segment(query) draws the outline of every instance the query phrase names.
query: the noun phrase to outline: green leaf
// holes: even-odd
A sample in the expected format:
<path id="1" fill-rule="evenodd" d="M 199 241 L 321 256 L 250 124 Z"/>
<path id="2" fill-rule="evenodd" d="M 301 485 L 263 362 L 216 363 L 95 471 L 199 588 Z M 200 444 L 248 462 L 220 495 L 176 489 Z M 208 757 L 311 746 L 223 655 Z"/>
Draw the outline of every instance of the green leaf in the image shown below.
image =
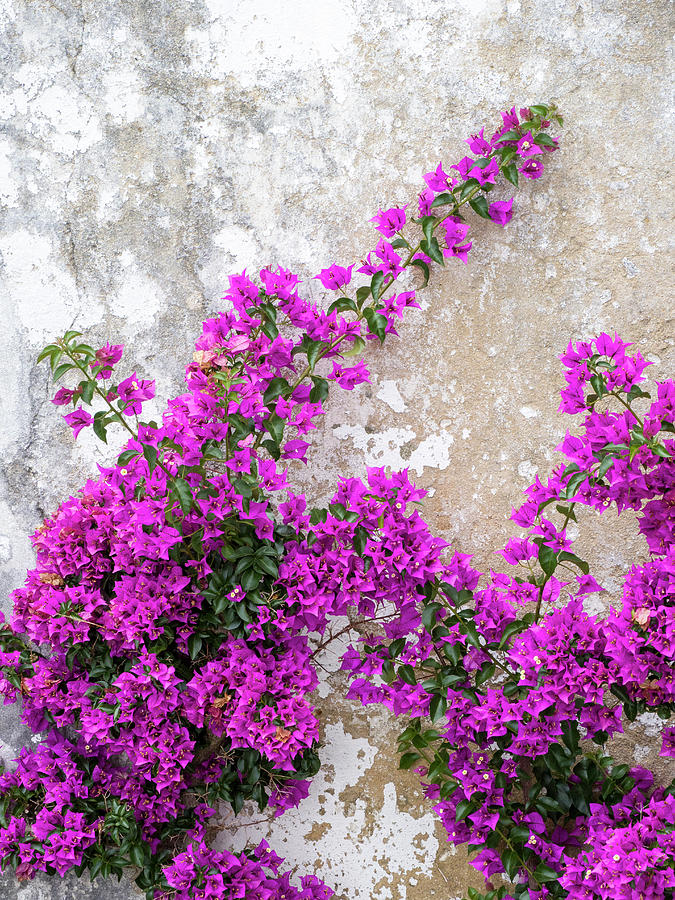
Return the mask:
<path id="1" fill-rule="evenodd" d="M 274 340 L 279 333 L 279 331 L 275 323 L 269 320 L 267 320 L 262 323 L 260 327 L 262 332 L 272 341 Z"/>
<path id="2" fill-rule="evenodd" d="M 93 430 L 97 437 L 105 443 L 107 443 L 107 424 L 106 413 L 103 411 L 99 411 L 94 415 L 93 426 Z"/>
<path id="3" fill-rule="evenodd" d="M 54 370 L 53 375 L 53 381 L 56 382 L 67 372 L 75 368 L 77 368 L 71 363 L 63 363 Z"/>
<path id="4" fill-rule="evenodd" d="M 565 499 L 571 499 L 576 493 L 578 489 L 589 477 L 589 472 L 579 472 L 572 476 L 567 483 L 565 489 Z"/>
<path id="5" fill-rule="evenodd" d="M 438 242 L 435 235 L 430 242 L 425 240 L 421 241 L 420 246 L 423 253 L 440 265 L 445 265 L 445 261 Z"/>
<path id="6" fill-rule="evenodd" d="M 471 178 L 464 182 L 460 192 L 460 201 L 462 202 L 466 200 L 474 191 L 474 189 L 480 186 L 478 181 L 474 178 Z"/>
<path id="7" fill-rule="evenodd" d="M 364 310 L 364 316 L 367 322 L 369 332 L 376 335 L 382 344 L 384 341 L 388 322 L 387 318 L 370 307 Z"/>
<path id="8" fill-rule="evenodd" d="M 444 716 L 447 710 L 447 699 L 443 696 L 439 695 L 435 695 L 430 702 L 429 716 L 432 722 L 435 722 Z"/>
<path id="9" fill-rule="evenodd" d="M 317 403 L 325 400 L 329 392 L 329 388 L 328 381 L 323 377 L 311 375 L 311 379 L 313 384 L 309 397 L 311 403 Z"/>
<path id="10" fill-rule="evenodd" d="M 540 883 L 555 881 L 559 879 L 560 873 L 542 863 L 536 867 L 534 874 L 535 879 Z"/>
<path id="11" fill-rule="evenodd" d="M 442 604 L 437 602 L 432 602 L 426 606 L 422 612 L 422 616 L 421 616 L 423 627 L 430 633 L 436 624 L 437 612 L 442 608 Z"/>
<path id="12" fill-rule="evenodd" d="M 448 192 L 443 192 L 435 197 L 435 198 L 431 205 L 432 209 L 453 203 L 454 204 L 455 200 L 454 196 Z"/>
<path id="13" fill-rule="evenodd" d="M 477 687 L 481 686 L 495 675 L 496 667 L 494 663 L 486 663 L 481 669 L 476 676 L 475 683 Z"/>
<path id="14" fill-rule="evenodd" d="M 328 308 L 328 315 L 334 311 L 341 312 L 348 310 L 355 312 L 359 312 L 356 303 L 351 298 L 345 297 L 340 297 L 332 302 Z"/>
<path id="15" fill-rule="evenodd" d="M 257 558 L 255 566 L 260 571 L 274 578 L 278 577 L 278 566 L 272 562 L 272 560 L 267 556 L 262 556 Z"/>
<path id="16" fill-rule="evenodd" d="M 457 804 L 456 811 L 456 821 L 457 823 L 465 819 L 472 810 L 473 804 L 471 800 L 466 799 L 461 801 Z"/>
<path id="17" fill-rule="evenodd" d="M 178 500 L 181 509 L 184 514 L 189 513 L 193 503 L 193 498 L 192 489 L 188 483 L 182 478 L 174 478 L 172 485 L 172 488 Z"/>
<path id="18" fill-rule="evenodd" d="M 201 650 L 202 646 L 202 639 L 200 635 L 194 634 L 188 638 L 188 650 L 191 658 L 194 659 L 196 658 Z"/>
<path id="19" fill-rule="evenodd" d="M 562 551 L 559 555 L 559 561 L 567 561 L 572 563 L 578 567 L 584 574 L 588 575 L 590 570 L 589 564 L 576 555 L 568 551 Z"/>
<path id="20" fill-rule="evenodd" d="M 422 218 L 421 223 L 423 232 L 428 243 L 430 243 L 434 235 L 434 229 L 438 221 L 435 216 L 427 215 Z"/>
<path id="21" fill-rule="evenodd" d="M 518 187 L 519 177 L 517 168 L 515 164 L 508 164 L 503 167 L 502 172 L 505 178 L 516 187 Z"/>
<path id="22" fill-rule="evenodd" d="M 358 308 L 360 309 L 365 301 L 371 296 L 371 290 L 369 286 L 362 286 L 357 289 L 356 294 Z"/>
<path id="23" fill-rule="evenodd" d="M 516 875 L 520 867 L 520 861 L 518 855 L 512 850 L 506 849 L 501 853 L 501 858 L 504 869 L 508 878 L 512 881 Z"/>
<path id="24" fill-rule="evenodd" d="M 310 515 L 310 522 L 312 525 L 316 525 L 320 522 L 325 523 L 327 520 L 328 510 L 324 508 L 312 508 Z"/>
<path id="25" fill-rule="evenodd" d="M 283 438 L 285 423 L 286 422 L 275 413 L 272 413 L 264 422 L 264 427 L 270 434 L 273 440 L 276 444 L 280 444 Z"/>
<path id="26" fill-rule="evenodd" d="M 544 133 L 539 133 L 534 139 L 534 143 L 535 143 L 541 146 L 555 146 L 555 142 L 553 140 L 548 134 Z"/>
<path id="27" fill-rule="evenodd" d="M 418 683 L 412 666 L 406 664 L 399 667 L 398 672 L 398 677 L 405 683 L 409 685 L 414 686 Z"/>
<path id="28" fill-rule="evenodd" d="M 286 397 L 290 394 L 292 389 L 291 386 L 285 378 L 279 377 L 275 377 L 270 382 L 263 395 L 263 402 L 267 407 L 280 396 Z"/>
<path id="29" fill-rule="evenodd" d="M 374 299 L 378 300 L 382 292 L 384 279 L 384 275 L 382 271 L 378 271 L 373 274 L 371 281 L 370 291 Z"/>
<path id="30" fill-rule="evenodd" d="M 57 354 L 61 355 L 62 351 L 57 345 L 52 344 L 45 346 L 38 356 L 36 362 L 39 363 L 46 358 Z"/>
<path id="31" fill-rule="evenodd" d="M 135 844 L 130 847 L 129 854 L 129 858 L 132 864 L 140 868 L 144 867 L 147 856 L 145 849 L 145 845 L 139 845 Z"/>
<path id="32" fill-rule="evenodd" d="M 313 369 L 322 351 L 326 345 L 321 341 L 312 340 L 309 336 L 305 335 L 300 345 L 295 348 L 293 352 L 301 352 L 305 353 L 310 369 Z"/>
<path id="33" fill-rule="evenodd" d="M 362 337 L 356 335 L 349 349 L 343 350 L 341 352 L 343 357 L 347 358 L 359 355 L 364 350 L 366 343 Z"/>
<path id="34" fill-rule="evenodd" d="M 510 638 L 519 633 L 526 627 L 521 620 L 515 619 L 517 620 L 508 623 L 505 627 L 502 633 L 502 636 L 498 646 L 499 651 L 503 649 L 508 645 Z"/>
<path id="35" fill-rule="evenodd" d="M 474 211 L 480 216 L 487 219 L 490 218 L 488 208 L 488 204 L 486 198 L 483 196 L 478 196 L 468 202 L 469 204 Z"/>
<path id="36" fill-rule="evenodd" d="M 517 141 L 520 139 L 520 135 L 517 131 L 512 129 L 503 134 L 499 136 L 499 141 Z"/>
<path id="37" fill-rule="evenodd" d="M 425 287 L 428 283 L 430 275 L 429 265 L 423 260 L 419 259 L 412 259 L 410 265 L 415 266 L 421 270 L 424 276 L 424 282 L 422 286 Z"/>
<path id="38" fill-rule="evenodd" d="M 63 337 L 63 341 L 67 344 L 69 343 L 76 337 L 82 336 L 81 332 L 73 330 L 70 330 L 65 333 Z"/>
<path id="39" fill-rule="evenodd" d="M 421 759 L 421 756 L 417 753 L 411 751 L 403 754 L 401 757 L 399 764 L 399 769 L 404 770 L 410 769 L 416 763 Z"/>
<path id="40" fill-rule="evenodd" d="M 395 672 L 393 664 L 390 660 L 385 660 L 382 667 L 381 673 L 381 677 L 383 681 L 387 684 L 391 684 L 395 678 Z"/>
<path id="41" fill-rule="evenodd" d="M 558 563 L 558 551 L 544 544 L 542 544 L 539 549 L 538 558 L 539 564 L 546 575 L 552 575 L 556 568 Z"/>
<path id="42" fill-rule="evenodd" d="M 540 105 L 534 105 L 529 107 L 531 113 L 537 116 L 546 117 L 548 113 L 548 107 L 542 104 Z"/>
<path id="43" fill-rule="evenodd" d="M 594 374 L 590 379 L 590 383 L 597 396 L 600 397 L 607 392 L 605 380 L 603 376 L 599 374 Z"/>
<path id="44" fill-rule="evenodd" d="M 615 461 L 615 457 L 607 455 L 602 461 L 598 469 L 595 474 L 598 479 L 602 478 L 609 470 L 613 465 Z"/>
<path id="45" fill-rule="evenodd" d="M 89 380 L 85 380 L 80 382 L 81 394 L 82 401 L 87 404 L 91 404 L 94 395 L 95 385 L 93 381 Z"/>
<path id="46" fill-rule="evenodd" d="M 147 461 L 150 473 L 153 472 L 157 464 L 157 450 L 153 445 L 143 444 L 143 455 Z"/>

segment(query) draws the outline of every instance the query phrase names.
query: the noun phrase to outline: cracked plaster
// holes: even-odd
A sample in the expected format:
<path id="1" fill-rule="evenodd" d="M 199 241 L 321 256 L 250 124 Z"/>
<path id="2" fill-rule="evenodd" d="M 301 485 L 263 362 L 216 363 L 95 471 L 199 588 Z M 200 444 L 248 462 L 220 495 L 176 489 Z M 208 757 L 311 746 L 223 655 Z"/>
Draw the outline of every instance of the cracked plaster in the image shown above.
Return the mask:
<path id="1" fill-rule="evenodd" d="M 181 371 L 202 320 L 217 309 L 227 273 L 279 261 L 308 278 L 325 265 L 355 261 L 374 243 L 369 218 L 384 204 L 412 200 L 426 170 L 464 155 L 463 137 L 512 104 L 557 99 L 566 118 L 561 152 L 549 161 L 544 179 L 519 191 L 514 220 L 505 230 L 476 221 L 471 264 L 444 269 L 401 328 L 401 340 L 369 352 L 374 383 L 332 400 L 302 481 L 317 501 L 327 498 L 338 473 L 361 475 L 366 464 L 408 465 L 430 493 L 425 512 L 435 531 L 486 566 L 511 530 L 507 516 L 529 478 L 548 469 L 565 423 L 556 410 L 560 376 L 556 358 L 570 339 L 615 329 L 655 360 L 657 377 L 673 374 L 675 358 L 668 249 L 670 93 L 672 6 L 668 0 L 385 0 L 251 0 L 117 0 L 105 5 L 88 0 L 0 0 L 1 89 L 0 120 L 0 248 L 4 327 L 0 333 L 1 410 L 0 553 L 3 598 L 20 583 L 32 558 L 28 537 L 43 517 L 113 453 L 82 434 L 76 448 L 50 402 L 45 370 L 33 362 L 43 342 L 70 327 L 126 342 L 128 357 L 165 399 L 180 389 Z M 328 664 L 318 701 L 323 707 L 326 767 L 303 807 L 269 826 L 252 826 L 295 865 L 324 874 L 343 900 L 420 900 L 461 897 L 474 878 L 462 853 L 452 853 L 420 794 L 415 776 L 396 772 L 392 744 L 397 729 L 387 717 L 345 702 L 343 677 Z M 629 521 L 608 536 L 591 520 L 582 545 L 615 600 L 622 571 L 643 552 Z M 6 875 L 0 883 L 7 900 L 56 900 L 137 896 L 128 885 L 42 879 L 22 886 Z M 10 758 L 24 738 L 11 709 L 2 710 L 2 755 Z M 651 721 L 632 727 L 636 759 L 653 758 Z M 225 830 L 221 840 L 241 841 L 249 829 Z"/>

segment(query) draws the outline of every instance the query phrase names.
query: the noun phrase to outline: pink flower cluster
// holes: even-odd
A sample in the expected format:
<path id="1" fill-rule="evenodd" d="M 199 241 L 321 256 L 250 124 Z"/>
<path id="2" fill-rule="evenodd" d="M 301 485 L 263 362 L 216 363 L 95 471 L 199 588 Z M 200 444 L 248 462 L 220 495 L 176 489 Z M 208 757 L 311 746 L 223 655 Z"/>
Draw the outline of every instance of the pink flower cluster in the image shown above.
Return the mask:
<path id="1" fill-rule="evenodd" d="M 310 696 L 318 683 L 309 636 L 325 636 L 335 617 L 355 610 L 364 620 L 379 619 L 389 640 L 400 641 L 423 623 L 420 599 L 439 577 L 475 588 L 475 579 L 465 556 L 443 563 L 443 547 L 412 506 L 424 495 L 402 474 L 369 469 L 367 482 L 342 478 L 327 510 L 308 510 L 305 498 L 293 490 L 291 460 L 306 462 L 309 440 L 333 381 L 347 391 L 369 380 L 368 367 L 356 357 L 369 340 L 385 340 L 407 308 L 416 306 L 414 290 L 395 291 L 397 278 L 412 266 L 429 276 L 428 264 L 466 255 L 464 205 L 504 225 L 511 218 L 511 201 L 484 201 L 501 170 L 512 184 L 516 161 L 527 157 L 523 134 L 546 144 L 548 123 L 539 111 L 525 130 L 517 121 L 491 141 L 462 181 L 446 181 L 445 216 L 423 219 L 424 239 L 415 246 L 404 235 L 406 206 L 382 211 L 373 219 L 383 237 L 357 271 L 368 280 L 348 296 L 354 266 L 332 265 L 315 277 L 338 297 L 326 308 L 301 297 L 298 276 L 280 267 L 231 277 L 224 311 L 206 321 L 186 373 L 186 391 L 168 402 L 159 426 L 130 421 L 154 395 L 154 383 L 136 376 L 110 381 L 123 352 L 120 344 L 93 349 L 74 331 L 43 351 L 57 380 L 67 373 L 82 379 L 74 388 L 60 388 L 53 402 L 75 407 L 65 418 L 76 434 L 89 425 L 100 438 L 115 423 L 133 434 L 119 459 L 62 504 L 34 534 L 37 563 L 15 595 L 12 622 L 0 628 L 0 687 L 7 703 L 20 702 L 22 719 L 43 741 L 22 752 L 13 771 L 0 777 L 4 817 L 0 832 L 0 867 L 13 866 L 22 877 L 79 868 L 106 876 L 136 865 L 147 898 L 196 897 L 325 898 L 331 891 L 310 875 L 294 888 L 267 847 L 248 854 L 214 853 L 204 843 L 205 823 L 219 802 L 228 802 L 237 814 L 247 801 L 281 812 L 301 801 L 318 766 L 319 723 Z M 420 686 L 391 703 L 395 712 L 427 713 L 431 694 Z M 434 641 L 421 632 L 407 654 L 411 664 L 426 658 Z M 373 645 L 370 664 L 376 672 L 379 656 Z M 446 232 L 442 247 L 434 233 Z"/>
<path id="2" fill-rule="evenodd" d="M 514 896 L 595 898 L 664 896 L 673 885 L 672 821 L 675 781 L 666 793 L 653 792 L 652 773 L 616 764 L 609 756 L 583 750 L 580 741 L 591 739 L 599 746 L 642 711 L 655 711 L 667 721 L 675 710 L 675 530 L 670 499 L 675 483 L 675 383 L 663 382 L 642 416 L 634 408 L 650 395 L 635 386 L 641 379 L 642 356 L 625 354 L 626 343 L 603 334 L 588 344 L 571 345 L 562 360 L 569 366 L 590 365 L 608 378 L 585 401 L 582 434 L 567 435 L 560 447 L 570 464 L 556 467 L 545 484 L 537 479 L 512 519 L 528 533 L 508 541 L 502 555 L 515 574 L 492 571 L 480 588 L 480 576 L 459 553 L 423 593 L 421 620 L 410 614 L 407 629 L 390 642 L 375 634 L 347 654 L 342 664 L 353 676 L 350 694 L 366 704 L 376 702 L 412 717 L 401 737 L 402 766 L 418 766 L 452 843 L 470 843 L 478 852 L 472 863 L 488 877 L 502 873 L 515 885 Z M 635 510 L 652 558 L 627 572 L 620 607 L 598 616 L 584 611 L 584 597 L 603 590 L 589 573 L 587 564 L 573 553 L 568 526 L 582 505 L 605 513 L 610 506 Z M 664 730 L 662 756 L 675 757 L 672 726 Z M 643 807 L 651 813 L 645 824 L 628 815 Z M 615 411 L 605 403 L 617 398 L 625 404 Z M 432 718 L 433 729 L 424 728 L 425 717 Z"/>

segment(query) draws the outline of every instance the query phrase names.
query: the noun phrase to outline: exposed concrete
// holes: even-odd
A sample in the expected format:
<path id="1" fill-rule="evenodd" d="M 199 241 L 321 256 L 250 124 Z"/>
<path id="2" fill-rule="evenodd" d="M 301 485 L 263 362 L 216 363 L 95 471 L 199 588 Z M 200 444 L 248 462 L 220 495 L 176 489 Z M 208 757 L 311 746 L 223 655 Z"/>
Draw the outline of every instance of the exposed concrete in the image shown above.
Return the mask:
<path id="1" fill-rule="evenodd" d="M 0 0 L 3 79 L 0 190 L 4 330 L 0 334 L 3 474 L 0 488 L 2 597 L 20 583 L 32 557 L 27 535 L 110 454 L 83 434 L 76 448 L 51 403 L 45 369 L 33 361 L 46 340 L 74 325 L 96 337 L 126 341 L 129 357 L 165 398 L 179 390 L 182 369 L 202 319 L 216 309 L 228 273 L 277 261 L 308 278 L 334 261 L 349 265 L 375 244 L 368 220 L 383 204 L 412 199 L 426 170 L 464 155 L 468 132 L 499 120 L 499 109 L 555 98 L 567 118 L 562 145 L 542 180 L 519 191 L 513 221 L 506 229 L 476 221 L 469 267 L 447 266 L 401 329 L 401 341 L 370 352 L 374 383 L 334 400 L 302 481 L 319 500 L 327 497 L 338 473 L 363 474 L 364 464 L 410 465 L 422 485 L 433 489 L 425 512 L 436 531 L 485 565 L 510 533 L 509 510 L 534 472 L 545 472 L 566 422 L 557 412 L 560 375 L 556 358 L 570 339 L 615 329 L 656 361 L 655 378 L 673 374 L 675 359 L 668 250 L 669 70 L 672 5 L 668 0 L 322 0 L 144 0 L 103 4 L 89 0 Z M 391 748 L 398 727 L 341 699 L 345 682 L 333 672 L 324 687 L 326 767 L 302 809 L 278 820 L 269 831 L 273 845 L 295 865 L 322 873 L 344 900 L 444 900 L 464 894 L 471 876 L 462 856 L 451 856 L 411 774 L 396 774 Z M 593 522 L 585 548 L 615 596 L 622 572 L 642 551 L 630 525 L 608 536 Z M 20 886 L 7 877 L 0 884 L 11 900 L 131 896 L 130 889 L 45 880 Z M 3 755 L 10 756 L 22 737 L 5 710 Z M 650 740 L 647 726 L 635 753 L 643 759 Z"/>

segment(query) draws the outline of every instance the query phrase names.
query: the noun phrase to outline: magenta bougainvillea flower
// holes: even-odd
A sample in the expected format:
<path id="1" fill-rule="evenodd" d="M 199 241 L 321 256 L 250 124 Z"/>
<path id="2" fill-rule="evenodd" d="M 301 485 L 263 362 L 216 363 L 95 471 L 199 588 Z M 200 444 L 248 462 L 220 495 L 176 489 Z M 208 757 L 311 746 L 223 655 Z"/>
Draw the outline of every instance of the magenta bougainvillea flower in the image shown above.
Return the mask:
<path id="1" fill-rule="evenodd" d="M 248 803 L 277 815 L 301 802 L 319 765 L 319 715 L 314 705 L 319 647 L 331 642 L 331 626 L 349 616 L 360 626 L 343 658 L 352 699 L 381 704 L 407 720 L 399 741 L 402 767 L 415 768 L 453 844 L 472 844 L 475 866 L 487 876 L 506 876 L 511 898 L 660 897 L 672 890 L 672 789 L 656 787 L 647 770 L 618 764 L 606 754 L 605 741 L 643 710 L 668 719 L 675 707 L 672 598 L 675 594 L 675 384 L 664 380 L 650 396 L 642 387 L 648 362 L 615 334 L 571 344 L 562 358 L 565 374 L 561 410 L 584 418 L 557 448 L 566 460 L 529 487 L 512 520 L 520 530 L 485 574 L 434 534 L 418 510 L 425 493 L 404 473 L 369 467 L 364 478 L 340 477 L 329 505 L 314 508 L 294 485 L 298 464 L 312 458 L 310 440 L 331 389 L 352 390 L 372 377 L 360 354 L 367 342 L 387 340 L 407 308 L 418 307 L 414 285 L 397 281 L 404 272 L 424 280 L 449 257 L 467 261 L 470 211 L 505 226 L 512 217 L 512 199 L 487 201 L 498 175 L 510 184 L 541 176 L 543 155 L 558 145 L 547 133 L 556 111 L 536 106 L 501 113 L 503 125 L 488 140 L 483 129 L 467 141 L 475 157 L 428 174 L 418 205 L 423 222 L 409 222 L 405 206 L 380 209 L 374 221 L 382 237 L 358 270 L 362 282 L 347 293 L 355 266 L 332 265 L 315 277 L 338 297 L 306 300 L 299 276 L 280 267 L 231 276 L 222 311 L 204 322 L 181 394 L 168 402 L 158 423 L 133 423 L 155 386 L 136 375 L 112 381 L 122 345 L 90 348 L 75 331 L 42 351 L 56 375 L 85 379 L 56 393 L 55 403 L 76 406 L 65 418 L 76 434 L 89 425 L 104 440 L 107 426 L 121 425 L 131 437 L 119 458 L 59 506 L 33 536 L 37 563 L 15 595 L 12 619 L 0 627 L 0 690 L 37 738 L 1 776 L 0 864 L 24 878 L 79 870 L 116 875 L 133 866 L 148 900 L 239 897 L 245 900 L 326 900 L 332 891 L 314 875 L 294 877 L 265 843 L 240 853 L 212 850 L 205 836 L 223 802 L 237 813 Z M 648 550 L 625 576 L 620 599 L 608 614 L 591 614 L 583 602 L 603 589 L 575 551 L 574 536 L 583 508 L 632 510 Z M 663 731 L 662 754 L 673 756 L 672 726 Z"/>
<path id="2" fill-rule="evenodd" d="M 351 280 L 351 274 L 354 266 L 352 265 L 347 268 L 334 264 L 328 268 L 322 270 L 315 278 L 319 279 L 325 288 L 332 290 L 336 290 L 348 284 Z"/>

